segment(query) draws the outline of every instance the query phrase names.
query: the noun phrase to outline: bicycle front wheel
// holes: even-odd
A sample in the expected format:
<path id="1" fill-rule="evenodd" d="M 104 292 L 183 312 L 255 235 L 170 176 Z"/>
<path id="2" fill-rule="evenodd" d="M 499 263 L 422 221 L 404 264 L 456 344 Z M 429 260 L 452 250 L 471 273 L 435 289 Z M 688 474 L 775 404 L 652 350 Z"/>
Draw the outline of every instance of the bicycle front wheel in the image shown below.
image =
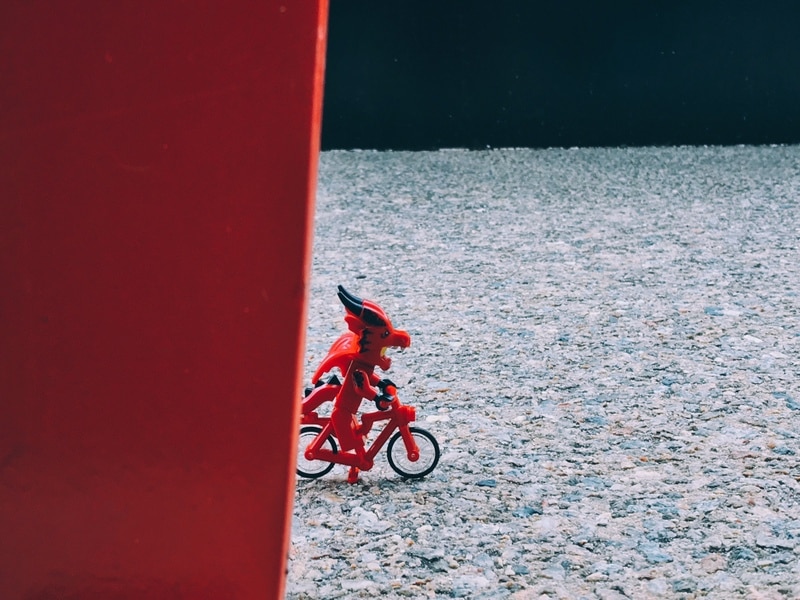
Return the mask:
<path id="1" fill-rule="evenodd" d="M 440 457 L 440 451 L 439 446 L 434 436 L 426 430 L 416 427 L 409 427 L 412 436 L 419 449 L 419 458 L 415 461 L 410 460 L 400 432 L 396 433 L 390 440 L 387 449 L 387 455 L 389 463 L 392 469 L 403 477 L 414 479 L 421 478 L 432 472 L 437 465 Z"/>
<path id="2" fill-rule="evenodd" d="M 315 425 L 308 425 L 302 427 L 300 431 L 297 452 L 297 462 L 296 473 L 301 477 L 314 479 L 322 476 L 328 473 L 333 467 L 334 463 L 318 460 L 309 460 L 305 458 L 305 453 L 306 449 L 322 431 L 322 427 Z M 332 436 L 328 436 L 322 447 L 336 453 L 338 449 L 335 441 Z"/>

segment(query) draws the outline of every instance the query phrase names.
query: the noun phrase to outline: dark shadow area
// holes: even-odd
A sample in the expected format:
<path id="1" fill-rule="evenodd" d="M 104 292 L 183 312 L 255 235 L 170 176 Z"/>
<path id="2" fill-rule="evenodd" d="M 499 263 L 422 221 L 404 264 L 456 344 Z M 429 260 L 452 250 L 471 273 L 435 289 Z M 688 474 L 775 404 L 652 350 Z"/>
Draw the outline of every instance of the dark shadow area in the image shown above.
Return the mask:
<path id="1" fill-rule="evenodd" d="M 544 3 L 516 0 L 485 2 L 462 0 L 379 2 L 363 0 L 331 0 L 322 148 L 430 149 L 444 147 L 514 147 L 800 143 L 800 5 L 792 2 L 645 2 L 628 0 L 602 3 L 578 0 Z"/>

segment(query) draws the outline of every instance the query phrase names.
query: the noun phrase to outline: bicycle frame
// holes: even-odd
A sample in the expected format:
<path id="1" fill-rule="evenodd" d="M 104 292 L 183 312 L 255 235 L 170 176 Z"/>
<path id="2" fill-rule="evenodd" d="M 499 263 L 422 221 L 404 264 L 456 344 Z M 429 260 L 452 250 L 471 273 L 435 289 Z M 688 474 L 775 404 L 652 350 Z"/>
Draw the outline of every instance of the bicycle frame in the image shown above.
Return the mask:
<path id="1" fill-rule="evenodd" d="M 416 412 L 414 407 L 402 404 L 395 393 L 395 398 L 386 411 L 376 411 L 362 414 L 358 433 L 365 436 L 371 431 L 375 423 L 382 421 L 388 421 L 381 432 L 366 451 L 366 456 L 363 460 L 355 454 L 346 452 L 338 453 L 322 447 L 329 435 L 334 435 L 333 426 L 329 417 L 321 417 L 314 410 L 327 400 L 334 398 L 340 386 L 327 384 L 314 389 L 303 403 L 303 412 L 301 424 L 313 424 L 322 426 L 322 430 L 305 451 L 305 459 L 316 460 L 357 467 L 362 470 L 369 470 L 373 465 L 374 460 L 395 430 L 399 430 L 406 448 L 408 459 L 413 462 L 419 459 L 419 449 L 409 429 L 409 424 L 416 420 Z"/>

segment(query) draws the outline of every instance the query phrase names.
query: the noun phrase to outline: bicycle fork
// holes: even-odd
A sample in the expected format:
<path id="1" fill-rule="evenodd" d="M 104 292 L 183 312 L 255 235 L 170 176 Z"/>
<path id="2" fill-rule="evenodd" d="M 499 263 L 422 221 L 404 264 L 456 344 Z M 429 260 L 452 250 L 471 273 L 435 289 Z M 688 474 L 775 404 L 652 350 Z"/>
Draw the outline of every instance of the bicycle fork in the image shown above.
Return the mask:
<path id="1" fill-rule="evenodd" d="M 409 429 L 408 423 L 399 427 L 400 432 L 406 449 L 409 461 L 416 462 L 420 456 L 420 451 Z"/>

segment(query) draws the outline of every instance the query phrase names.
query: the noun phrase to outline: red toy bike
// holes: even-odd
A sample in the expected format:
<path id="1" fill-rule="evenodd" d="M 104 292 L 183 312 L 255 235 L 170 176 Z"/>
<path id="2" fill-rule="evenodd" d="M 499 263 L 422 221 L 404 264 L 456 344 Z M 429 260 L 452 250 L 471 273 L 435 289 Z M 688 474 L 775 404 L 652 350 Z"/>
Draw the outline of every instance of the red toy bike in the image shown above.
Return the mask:
<path id="1" fill-rule="evenodd" d="M 415 408 L 400 403 L 395 385 L 389 379 L 382 379 L 374 373 L 375 366 L 386 372 L 390 368 L 391 360 L 386 354 L 388 347 L 406 348 L 411 344 L 408 332 L 394 328 L 385 312 L 375 303 L 355 297 L 339 285 L 338 295 L 346 310 L 345 320 L 349 329 L 334 342 L 312 378 L 313 388 L 307 389 L 302 405 L 301 429 L 299 439 L 297 475 L 308 478 L 317 478 L 329 472 L 336 463 L 350 466 L 348 482 L 357 483 L 359 471 L 371 469 L 377 454 L 388 441 L 387 453 L 390 466 L 400 475 L 407 478 L 420 478 L 430 473 L 438 463 L 440 452 L 436 438 L 426 430 L 408 425 L 415 420 Z M 369 447 L 365 447 L 366 436 L 378 421 L 386 421 L 384 428 Z M 355 417 L 363 399 L 374 400 L 377 410 L 363 414 L 360 421 Z M 319 415 L 315 410 L 328 400 L 334 403 L 329 417 Z M 343 382 L 334 374 L 324 381 L 321 377 L 336 367 L 344 377 Z"/>

